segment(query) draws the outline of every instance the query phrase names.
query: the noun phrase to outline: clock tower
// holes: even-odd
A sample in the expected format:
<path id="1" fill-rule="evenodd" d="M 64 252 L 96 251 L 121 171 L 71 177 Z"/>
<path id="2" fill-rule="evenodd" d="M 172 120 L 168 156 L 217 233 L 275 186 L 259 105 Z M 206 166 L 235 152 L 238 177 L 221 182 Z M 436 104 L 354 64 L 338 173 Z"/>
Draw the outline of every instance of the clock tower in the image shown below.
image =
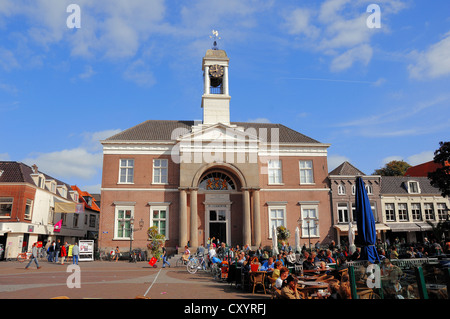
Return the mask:
<path id="1" fill-rule="evenodd" d="M 203 124 L 211 124 L 222 123 L 228 125 L 230 124 L 230 109 L 229 111 L 230 100 L 228 80 L 228 73 L 229 59 L 225 51 L 217 49 L 216 42 L 214 42 L 215 46 L 211 49 L 208 50 L 203 58 L 202 69 L 203 71 L 204 87 L 202 98 L 203 118 Z"/>

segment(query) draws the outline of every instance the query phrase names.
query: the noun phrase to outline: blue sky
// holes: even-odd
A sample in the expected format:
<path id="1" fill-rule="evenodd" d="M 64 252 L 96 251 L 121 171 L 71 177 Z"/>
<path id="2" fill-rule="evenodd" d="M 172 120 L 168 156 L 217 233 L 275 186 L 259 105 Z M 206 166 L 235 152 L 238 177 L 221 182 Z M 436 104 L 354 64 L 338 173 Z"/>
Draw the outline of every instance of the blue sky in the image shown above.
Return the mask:
<path id="1" fill-rule="evenodd" d="M 59 179 L 92 192 L 100 192 L 102 160 L 101 140 L 149 119 L 184 120 L 201 120 L 202 58 L 211 45 L 211 29 L 219 30 L 219 47 L 225 50 L 230 58 L 231 120 L 281 123 L 321 142 L 329 144 L 329 171 L 346 159 L 368 175 L 392 159 L 402 159 L 413 165 L 431 160 L 441 141 L 449 141 L 450 112 L 450 2 L 446 0 L 421 1 L 401 0 L 384 1 L 342 0 L 311 1 L 275 0 L 182 1 L 144 0 L 35 0 L 0 0 L 0 160 L 22 161 L 30 165 L 36 163 L 41 170 Z M 81 10 L 81 28 L 67 28 L 68 4 L 77 4 Z M 380 7 L 380 28 L 369 28 L 367 6 L 374 3 Z"/>

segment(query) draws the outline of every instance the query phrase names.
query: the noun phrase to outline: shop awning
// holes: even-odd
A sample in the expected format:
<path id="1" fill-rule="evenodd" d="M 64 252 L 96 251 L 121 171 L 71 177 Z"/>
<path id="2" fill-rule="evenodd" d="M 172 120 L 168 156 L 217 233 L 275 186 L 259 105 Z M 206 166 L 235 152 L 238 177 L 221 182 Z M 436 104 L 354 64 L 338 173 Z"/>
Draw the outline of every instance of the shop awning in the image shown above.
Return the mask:
<path id="1" fill-rule="evenodd" d="M 83 206 L 82 204 L 72 203 L 59 202 L 55 202 L 55 213 L 79 213 L 83 211 Z"/>
<path id="2" fill-rule="evenodd" d="M 421 228 L 415 223 L 409 223 L 405 222 L 405 223 L 400 222 L 398 223 L 391 223 L 387 224 L 392 232 L 406 232 L 417 231 L 421 231 Z"/>
<path id="3" fill-rule="evenodd" d="M 348 224 L 338 224 L 334 225 L 334 228 L 338 229 L 341 233 L 347 233 L 349 229 Z M 381 223 L 375 223 L 376 231 L 389 230 L 390 230 L 390 227 L 388 225 Z M 354 225 L 355 233 L 357 232 L 356 225 Z"/>

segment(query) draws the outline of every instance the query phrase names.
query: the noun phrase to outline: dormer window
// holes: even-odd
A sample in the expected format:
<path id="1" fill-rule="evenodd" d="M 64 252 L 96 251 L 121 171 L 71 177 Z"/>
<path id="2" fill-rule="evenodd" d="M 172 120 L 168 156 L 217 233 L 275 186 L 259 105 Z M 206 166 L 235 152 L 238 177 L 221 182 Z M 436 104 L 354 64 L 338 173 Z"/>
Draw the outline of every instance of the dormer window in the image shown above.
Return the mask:
<path id="1" fill-rule="evenodd" d="M 58 185 L 57 187 L 61 196 L 65 198 L 67 197 L 67 189 L 65 185 Z"/>
<path id="2" fill-rule="evenodd" d="M 420 189 L 419 184 L 417 181 L 408 181 L 407 184 L 407 190 L 409 194 L 418 194 L 420 193 Z"/>

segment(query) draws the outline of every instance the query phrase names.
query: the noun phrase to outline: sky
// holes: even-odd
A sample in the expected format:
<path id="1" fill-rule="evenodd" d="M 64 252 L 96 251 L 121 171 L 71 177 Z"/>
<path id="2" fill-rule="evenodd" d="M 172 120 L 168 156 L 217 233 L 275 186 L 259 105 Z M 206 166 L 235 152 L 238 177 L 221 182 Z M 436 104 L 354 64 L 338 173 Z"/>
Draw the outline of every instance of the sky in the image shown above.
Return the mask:
<path id="1" fill-rule="evenodd" d="M 0 160 L 20 161 L 30 165 L 37 164 L 40 170 L 58 179 L 92 193 L 100 193 L 102 170 L 102 146 L 99 141 L 147 120 L 202 120 L 202 58 L 212 46 L 212 29 L 219 32 L 218 47 L 226 51 L 230 59 L 229 78 L 231 121 L 280 123 L 330 146 L 327 151 L 329 172 L 346 160 L 368 175 L 392 160 L 404 160 L 413 165 L 431 161 L 440 141 L 450 141 L 450 0 L 372 0 L 308 0 L 197 0 L 186 1 L 176 0 L 0 0 Z"/>

